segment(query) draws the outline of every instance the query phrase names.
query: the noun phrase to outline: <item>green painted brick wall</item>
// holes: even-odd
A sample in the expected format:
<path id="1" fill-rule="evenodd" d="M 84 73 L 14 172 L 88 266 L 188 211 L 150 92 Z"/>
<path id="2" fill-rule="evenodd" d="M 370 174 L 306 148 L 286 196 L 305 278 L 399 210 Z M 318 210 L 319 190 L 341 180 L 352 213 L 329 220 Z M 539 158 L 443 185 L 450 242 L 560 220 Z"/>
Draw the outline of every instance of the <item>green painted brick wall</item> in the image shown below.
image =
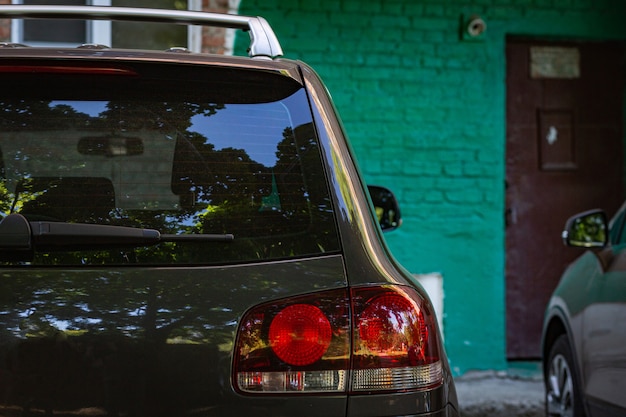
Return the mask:
<path id="1" fill-rule="evenodd" d="M 474 369 L 506 369 L 504 192 L 506 115 L 505 102 L 505 42 L 508 35 L 588 39 L 626 39 L 626 2 L 611 0 L 241 0 L 239 13 L 265 16 L 274 28 L 288 58 L 302 59 L 314 67 L 324 80 L 335 101 L 367 182 L 392 187 L 402 204 L 404 224 L 399 230 L 386 235 L 391 250 L 401 263 L 415 274 L 436 272 L 443 276 L 445 298 L 443 323 L 446 348 L 455 375 Z M 460 31 L 462 19 L 472 14 L 479 14 L 487 22 L 487 33 L 479 40 L 463 40 Z M 247 40 L 239 37 L 236 44 L 239 51 L 244 51 Z"/>

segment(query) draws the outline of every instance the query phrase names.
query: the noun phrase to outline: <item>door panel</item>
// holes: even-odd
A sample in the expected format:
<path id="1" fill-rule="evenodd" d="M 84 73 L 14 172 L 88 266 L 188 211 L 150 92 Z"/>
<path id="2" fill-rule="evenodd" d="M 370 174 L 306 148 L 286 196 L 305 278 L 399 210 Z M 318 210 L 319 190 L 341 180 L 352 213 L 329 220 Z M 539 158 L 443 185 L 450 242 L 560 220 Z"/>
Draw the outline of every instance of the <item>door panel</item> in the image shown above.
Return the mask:
<path id="1" fill-rule="evenodd" d="M 565 220 L 574 213 L 598 207 L 614 213 L 621 204 L 623 195 L 622 140 L 622 51 L 619 45 L 607 43 L 550 43 L 535 41 L 510 40 L 507 44 L 507 65 L 506 254 L 507 353 L 509 359 L 535 359 L 540 357 L 540 342 L 543 313 L 549 297 L 565 267 L 579 252 L 566 249 L 561 242 L 560 235 Z"/>
<path id="2" fill-rule="evenodd" d="M 290 397 L 288 401 L 275 397 L 243 396 L 234 391 L 231 366 L 237 327 L 243 314 L 258 304 L 326 289 L 347 287 L 343 259 L 340 255 L 273 263 L 185 268 L 169 267 L 66 268 L 4 267 L 0 279 L 0 399 L 0 416 L 146 416 L 165 417 L 202 416 L 207 417 L 263 415 L 308 416 L 343 416 L 347 407 L 347 395 Z M 295 279 L 309 275 L 316 279 Z"/>
<path id="3" fill-rule="evenodd" d="M 606 269 L 605 274 L 594 279 L 590 284 L 586 295 L 590 304 L 583 313 L 582 353 L 584 366 L 583 372 L 585 393 L 589 398 L 622 410 L 626 410 L 626 357 L 626 292 L 626 249 L 623 243 L 612 248 L 615 255 Z M 608 415 L 605 410 L 601 415 Z"/>

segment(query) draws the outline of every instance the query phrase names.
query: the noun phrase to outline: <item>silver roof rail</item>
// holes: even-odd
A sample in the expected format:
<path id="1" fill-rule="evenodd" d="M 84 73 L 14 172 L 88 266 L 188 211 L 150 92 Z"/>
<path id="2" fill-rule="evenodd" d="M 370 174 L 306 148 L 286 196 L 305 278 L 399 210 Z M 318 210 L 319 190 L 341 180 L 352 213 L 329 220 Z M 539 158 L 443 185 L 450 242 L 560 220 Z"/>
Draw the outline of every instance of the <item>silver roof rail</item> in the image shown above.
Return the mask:
<path id="1" fill-rule="evenodd" d="M 250 40 L 249 57 L 267 57 L 274 58 L 283 55 L 282 49 L 274 32 L 266 20 L 261 17 L 255 17 L 194 11 L 189 11 L 158 9 L 98 6 L 64 6 L 24 5 L 0 5 L 0 18 L 38 18 L 61 19 L 104 20 L 169 23 L 192 25 L 212 26 L 244 30 L 249 32 Z"/>

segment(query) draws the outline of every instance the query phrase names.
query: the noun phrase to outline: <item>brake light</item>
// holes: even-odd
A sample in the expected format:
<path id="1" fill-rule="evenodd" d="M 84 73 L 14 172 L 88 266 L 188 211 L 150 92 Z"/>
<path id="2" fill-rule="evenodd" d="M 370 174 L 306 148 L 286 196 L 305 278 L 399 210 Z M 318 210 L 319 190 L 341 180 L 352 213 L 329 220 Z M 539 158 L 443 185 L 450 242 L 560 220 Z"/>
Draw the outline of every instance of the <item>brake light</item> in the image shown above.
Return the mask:
<path id="1" fill-rule="evenodd" d="M 350 293 L 344 290 L 335 290 L 258 306 L 244 316 L 239 327 L 235 352 L 234 379 L 237 390 L 244 393 L 347 392 L 405 391 L 431 388 L 442 383 L 442 368 L 439 354 L 440 350 L 434 316 L 427 303 L 414 288 L 395 286 L 353 288 Z"/>
<path id="2" fill-rule="evenodd" d="M 272 349 L 281 360 L 290 365 L 300 366 L 309 365 L 322 358 L 330 345 L 331 339 L 331 326 L 329 320 L 318 307 L 307 304 L 295 304 L 280 311 L 271 322 L 269 330 L 269 341 Z"/>
<path id="3" fill-rule="evenodd" d="M 336 290 L 259 306 L 249 312 L 243 317 L 238 333 L 234 366 L 235 375 L 234 379 L 238 390 L 251 393 L 258 392 L 341 392 L 346 390 L 346 375 L 349 365 L 350 323 L 348 294 L 345 290 Z"/>
<path id="4" fill-rule="evenodd" d="M 438 334 L 435 330 L 435 318 L 426 301 L 411 287 L 378 287 L 354 289 L 352 297 L 354 327 L 352 365 L 352 391 L 398 390 L 419 389 L 434 387 L 442 382 L 442 370 L 439 352 Z"/>
<path id="5" fill-rule="evenodd" d="M 39 74 L 56 74 L 77 75 L 81 75 L 85 74 L 90 75 L 111 75 L 134 76 L 138 74 L 131 69 L 114 67 L 86 66 L 54 65 L 8 65 L 6 66 L 0 66 L 0 73 L 16 73 Z"/>

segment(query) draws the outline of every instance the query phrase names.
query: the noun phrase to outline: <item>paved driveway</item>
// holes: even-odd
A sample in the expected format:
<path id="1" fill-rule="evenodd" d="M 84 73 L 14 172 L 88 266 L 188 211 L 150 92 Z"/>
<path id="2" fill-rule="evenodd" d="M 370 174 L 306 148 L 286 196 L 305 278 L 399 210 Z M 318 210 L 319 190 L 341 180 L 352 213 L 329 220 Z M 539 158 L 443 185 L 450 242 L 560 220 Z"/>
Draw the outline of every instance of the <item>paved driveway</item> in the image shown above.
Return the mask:
<path id="1" fill-rule="evenodd" d="M 544 412 L 543 382 L 540 375 L 522 376 L 512 375 L 505 373 L 487 371 L 489 372 L 470 372 L 456 379 L 456 385 L 462 417 L 493 417 L 497 416 L 518 417 L 544 417 Z"/>

